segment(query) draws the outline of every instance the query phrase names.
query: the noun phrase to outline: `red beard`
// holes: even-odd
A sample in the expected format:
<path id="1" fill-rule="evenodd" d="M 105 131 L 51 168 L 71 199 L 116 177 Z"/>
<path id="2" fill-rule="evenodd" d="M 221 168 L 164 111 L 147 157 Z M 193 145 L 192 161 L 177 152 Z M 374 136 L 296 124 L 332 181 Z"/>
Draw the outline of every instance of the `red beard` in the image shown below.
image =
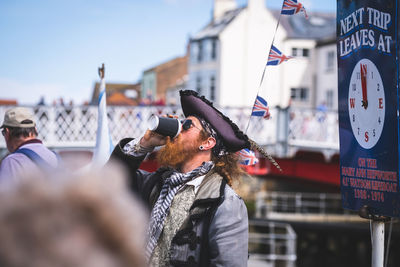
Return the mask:
<path id="1" fill-rule="evenodd" d="M 180 169 L 183 163 L 192 159 L 198 150 L 199 142 L 187 143 L 189 142 L 183 143 L 181 136 L 179 136 L 172 141 L 168 138 L 166 145 L 158 151 L 157 156 L 157 160 L 161 166 L 168 166 L 176 169 Z"/>

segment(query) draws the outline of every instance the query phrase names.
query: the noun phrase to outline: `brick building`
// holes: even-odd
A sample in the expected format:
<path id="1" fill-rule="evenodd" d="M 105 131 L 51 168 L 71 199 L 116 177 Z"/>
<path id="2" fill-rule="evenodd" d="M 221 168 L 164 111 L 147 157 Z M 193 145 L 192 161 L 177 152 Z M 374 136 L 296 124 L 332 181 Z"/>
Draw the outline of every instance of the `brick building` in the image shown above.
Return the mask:
<path id="1" fill-rule="evenodd" d="M 141 85 L 141 92 L 142 100 L 146 98 L 148 102 L 163 104 L 165 104 L 167 91 L 170 88 L 176 87 L 177 84 L 181 83 L 182 79 L 187 75 L 188 57 L 187 55 L 181 57 L 177 57 L 154 67 L 144 71 L 143 73 Z"/>

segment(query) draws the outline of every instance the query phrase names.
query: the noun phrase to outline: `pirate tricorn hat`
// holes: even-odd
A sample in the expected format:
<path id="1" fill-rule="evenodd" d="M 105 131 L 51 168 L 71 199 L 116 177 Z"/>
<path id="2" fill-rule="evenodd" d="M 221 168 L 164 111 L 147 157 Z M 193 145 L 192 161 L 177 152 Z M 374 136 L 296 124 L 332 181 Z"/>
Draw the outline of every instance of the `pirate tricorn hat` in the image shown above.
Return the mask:
<path id="1" fill-rule="evenodd" d="M 200 117 L 207 121 L 215 130 L 222 141 L 227 151 L 232 152 L 236 152 L 242 149 L 247 148 L 253 150 L 257 150 L 264 156 L 270 160 L 278 169 L 282 171 L 278 164 L 268 153 L 239 129 L 239 127 L 220 111 L 214 107 L 212 103 L 203 96 L 199 96 L 197 92 L 190 90 L 181 90 L 180 93 L 182 110 L 185 116 L 195 116 Z"/>

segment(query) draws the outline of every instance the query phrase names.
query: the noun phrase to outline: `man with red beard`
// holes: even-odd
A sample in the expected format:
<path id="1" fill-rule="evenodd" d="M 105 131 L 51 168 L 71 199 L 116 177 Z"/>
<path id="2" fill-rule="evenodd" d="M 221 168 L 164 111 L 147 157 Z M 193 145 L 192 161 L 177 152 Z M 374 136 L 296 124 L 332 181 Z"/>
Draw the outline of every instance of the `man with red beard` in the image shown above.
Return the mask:
<path id="1" fill-rule="evenodd" d="M 141 139 L 122 139 L 113 152 L 111 159 L 121 160 L 130 170 L 132 188 L 148 205 L 151 211 L 146 250 L 146 255 L 151 266 L 247 266 L 248 252 L 248 223 L 247 210 L 243 201 L 230 186 L 233 180 L 238 179 L 242 172 L 239 166 L 236 152 L 244 148 L 250 148 L 250 142 L 247 136 L 228 118 L 219 111 L 206 99 L 193 91 L 180 91 L 182 109 L 186 118 L 182 123 L 182 132 L 175 138 L 165 137 L 148 130 Z M 157 146 L 165 146 L 157 153 L 157 159 L 162 167 L 152 174 L 138 169 L 145 156 Z"/>

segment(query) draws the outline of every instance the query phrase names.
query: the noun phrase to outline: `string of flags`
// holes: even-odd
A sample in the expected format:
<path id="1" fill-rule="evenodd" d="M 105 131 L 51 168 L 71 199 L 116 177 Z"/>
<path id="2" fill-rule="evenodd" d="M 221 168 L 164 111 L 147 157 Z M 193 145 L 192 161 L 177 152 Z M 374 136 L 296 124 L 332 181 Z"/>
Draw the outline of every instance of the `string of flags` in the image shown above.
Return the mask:
<path id="1" fill-rule="evenodd" d="M 265 72 L 267 66 L 276 66 L 281 64 L 293 58 L 292 56 L 287 56 L 280 51 L 274 44 L 275 35 L 279 26 L 280 21 L 280 17 L 279 17 L 268 56 L 267 62 L 264 68 L 260 83 L 260 88 L 263 81 Z M 252 110 L 251 117 L 261 117 L 265 119 L 270 119 L 271 117 L 267 101 L 262 97 L 260 96 L 258 91 Z M 306 19 L 308 19 L 308 16 L 304 7 L 302 3 L 301 3 L 296 0 L 284 0 L 282 6 L 281 10 L 280 15 L 294 15 L 300 12 L 304 13 Z M 244 149 L 238 152 L 241 165 L 253 165 L 258 162 L 257 158 L 252 150 Z M 255 159 L 251 158 L 254 156 Z"/>

